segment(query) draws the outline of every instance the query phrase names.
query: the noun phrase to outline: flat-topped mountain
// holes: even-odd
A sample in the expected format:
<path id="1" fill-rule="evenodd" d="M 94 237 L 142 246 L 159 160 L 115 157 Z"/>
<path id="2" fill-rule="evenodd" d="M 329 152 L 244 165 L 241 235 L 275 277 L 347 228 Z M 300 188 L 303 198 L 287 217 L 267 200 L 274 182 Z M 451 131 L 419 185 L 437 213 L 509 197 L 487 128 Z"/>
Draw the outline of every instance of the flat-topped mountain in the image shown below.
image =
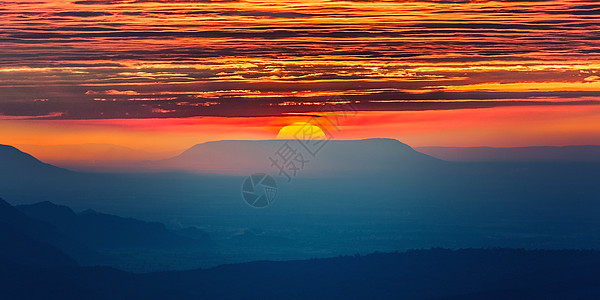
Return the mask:
<path id="1" fill-rule="evenodd" d="M 409 146 L 394 139 L 382 139 L 346 140 L 330 140 L 316 145 L 296 140 L 261 140 L 255 141 L 241 140 L 219 141 L 209 142 L 196 145 L 179 155 L 172 158 L 151 163 L 153 170 L 175 170 L 199 173 L 211 173 L 233 175 L 246 175 L 253 172 L 264 172 L 278 170 L 278 166 L 286 166 L 298 168 L 297 172 L 312 175 L 338 175 L 350 172 L 384 172 L 400 169 L 428 167 L 442 163 L 442 161 L 416 151 Z"/>

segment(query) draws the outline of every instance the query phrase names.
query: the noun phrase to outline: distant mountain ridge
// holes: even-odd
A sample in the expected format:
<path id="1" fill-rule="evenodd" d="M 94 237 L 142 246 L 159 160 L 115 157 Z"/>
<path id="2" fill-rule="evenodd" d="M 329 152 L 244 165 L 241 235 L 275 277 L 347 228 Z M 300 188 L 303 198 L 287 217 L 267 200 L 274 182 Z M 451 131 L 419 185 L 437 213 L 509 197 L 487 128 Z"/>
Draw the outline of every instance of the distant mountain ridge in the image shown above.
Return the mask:
<path id="1" fill-rule="evenodd" d="M 305 161 L 303 168 L 297 163 L 304 174 L 337 175 L 349 172 L 378 172 L 383 170 L 401 167 L 405 168 L 414 165 L 433 165 L 442 162 L 437 159 L 416 151 L 409 146 L 394 139 L 380 138 L 358 140 L 328 140 L 317 150 L 311 148 L 312 153 L 306 150 L 298 140 L 229 140 L 206 142 L 194 146 L 173 157 L 159 160 L 152 160 L 151 156 L 141 153 L 139 158 L 132 160 L 131 156 L 138 151 L 113 145 L 93 145 L 92 153 L 79 144 L 69 148 L 76 154 L 71 161 L 54 161 L 60 165 L 73 170 L 92 172 L 167 172 L 178 171 L 207 174 L 238 175 L 246 175 L 250 172 L 272 171 L 275 167 L 269 157 L 276 158 L 278 150 L 286 145 L 295 153 L 299 153 L 302 157 L 295 157 Z M 4 146 L 14 152 L 21 152 L 23 157 L 27 156 L 42 164 L 39 160 L 11 146 Z M 31 149 L 47 149 L 53 146 L 41 146 L 27 145 Z M 80 156 L 91 159 L 82 164 Z M 0 160 L 5 153 L 0 148 Z"/>
<path id="2" fill-rule="evenodd" d="M 177 155 L 173 152 L 151 153 L 114 145 L 94 144 L 46 146 L 20 145 L 26 152 L 40 153 L 47 162 L 72 170 L 88 172 L 164 172 L 179 171 L 208 174 L 243 175 L 257 171 L 274 170 L 268 157 L 273 157 L 277 150 L 286 142 L 306 156 L 307 161 L 305 174 L 338 174 L 351 171 L 355 172 L 388 169 L 401 166 L 410 167 L 413 162 L 426 163 L 431 166 L 442 161 L 465 162 L 600 162 L 600 146 L 591 145 L 554 147 L 550 146 L 518 147 L 499 148 L 491 147 L 419 147 L 413 148 L 394 139 L 376 138 L 359 140 L 329 140 L 315 156 L 310 155 L 296 140 L 228 140 L 205 142 L 191 147 Z M 51 172 L 50 165 L 43 163 L 37 158 L 24 153 L 11 146 L 0 145 L 0 162 L 9 169 L 20 161 L 19 168 L 46 165 L 47 171 Z M 68 160 L 58 160 L 51 155 L 57 149 L 76 154 Z M 22 162 L 28 158 L 28 162 Z"/>
<path id="3" fill-rule="evenodd" d="M 418 147 L 416 150 L 440 159 L 451 161 L 466 162 L 600 162 L 600 146 L 592 145 L 582 145 L 580 146 L 561 146 L 557 147 L 549 146 L 523 147 L 500 148 L 490 147 Z"/>
<path id="4" fill-rule="evenodd" d="M 108 144 L 97 144 L 89 143 L 87 144 L 44 145 L 33 145 L 29 144 L 15 145 L 15 147 L 24 152 L 31 154 L 40 160 L 48 163 L 72 170 L 79 171 L 100 171 L 104 172 L 114 170 L 126 170 L 136 163 L 142 161 L 146 161 L 162 159 L 176 155 L 181 151 L 153 152 L 148 152 L 118 145 Z"/>

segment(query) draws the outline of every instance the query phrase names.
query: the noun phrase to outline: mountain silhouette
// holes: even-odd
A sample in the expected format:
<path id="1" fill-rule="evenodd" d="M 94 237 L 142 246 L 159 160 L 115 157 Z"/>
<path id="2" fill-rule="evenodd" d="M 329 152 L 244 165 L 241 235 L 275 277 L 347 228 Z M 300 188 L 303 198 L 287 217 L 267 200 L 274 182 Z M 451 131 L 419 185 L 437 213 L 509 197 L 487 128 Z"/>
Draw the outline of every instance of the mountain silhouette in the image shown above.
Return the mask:
<path id="1" fill-rule="evenodd" d="M 119 174 L 92 174 L 69 172 L 67 176 L 29 174 L 30 180 L 17 184 L 0 184 L 0 196 L 20 204 L 48 200 L 81 211 L 88 208 L 119 214 L 134 214 L 139 218 L 194 225 L 208 230 L 221 252 L 211 257 L 198 254 L 179 263 L 174 260 L 164 262 L 177 269 L 275 257 L 279 259 L 295 259 L 343 254 L 439 246 L 460 248 L 493 246 L 558 249 L 568 247 L 596 249 L 599 245 L 597 215 L 599 210 L 597 180 L 600 169 L 597 162 L 500 163 L 492 162 L 474 163 L 448 162 L 426 156 L 395 140 L 387 139 L 373 139 L 360 141 L 338 141 L 325 146 L 289 184 L 269 162 L 270 150 L 276 151 L 286 141 L 228 141 L 200 144 L 178 158 L 186 169 L 196 160 L 203 162 L 226 160 L 244 152 L 244 147 L 254 147 L 249 157 L 263 157 L 259 163 L 251 159 L 250 171 L 239 176 L 197 174 L 193 171 L 180 171 Z M 242 182 L 249 174 L 266 170 L 277 180 L 278 198 L 268 208 L 259 210 L 249 207 L 240 194 Z M 121 245 L 138 243 L 144 246 L 178 244 L 169 242 L 162 243 L 149 237 L 127 238 L 127 229 L 113 237 L 102 233 L 72 233 L 66 236 L 72 239 L 90 239 L 88 249 L 103 246 L 122 249 Z M 92 225 L 80 223 L 84 214 L 77 214 L 76 220 L 63 227 L 65 231 Z M 231 235 L 245 228 L 258 228 L 265 231 L 264 235 Z M 79 262 L 80 258 L 49 240 L 43 240 L 59 248 Z M 182 237 L 193 235 L 195 230 L 174 233 Z M 244 259 L 230 260 L 229 253 L 238 253 Z M 212 157 L 207 148 L 216 154 L 225 153 L 225 158 Z M 238 163 L 229 161 L 227 166 L 234 168 Z M 240 249 L 250 245 L 254 251 Z M 4 174 L 10 182 L 10 171 Z M 105 217 L 94 216 L 94 220 L 101 220 Z M 270 245 L 259 248 L 267 240 Z"/>
<path id="2" fill-rule="evenodd" d="M 67 183 L 76 185 L 84 178 L 79 174 L 45 163 L 30 155 L 21 151 L 14 147 L 5 145 L 0 145 L 0 197 L 7 199 L 28 199 L 31 191 L 38 192 L 40 197 L 45 197 L 45 192 L 54 190 L 58 187 L 62 187 Z"/>

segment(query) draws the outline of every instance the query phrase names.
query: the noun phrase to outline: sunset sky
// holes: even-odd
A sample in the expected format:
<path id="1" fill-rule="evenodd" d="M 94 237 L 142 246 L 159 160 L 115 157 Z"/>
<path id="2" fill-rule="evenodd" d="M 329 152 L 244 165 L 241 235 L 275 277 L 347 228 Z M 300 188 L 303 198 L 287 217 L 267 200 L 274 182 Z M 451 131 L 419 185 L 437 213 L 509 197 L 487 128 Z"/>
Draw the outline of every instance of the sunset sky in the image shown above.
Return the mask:
<path id="1" fill-rule="evenodd" d="M 349 103 L 356 111 L 331 133 L 338 140 L 390 136 L 413 146 L 512 146 L 600 144 L 600 4 L 580 1 L 359 1 L 215 1 L 89 0 L 70 2 L 45 0 L 39 1 L 2 1 L 0 24 L 0 143 L 48 145 L 92 143 L 107 143 L 151 151 L 170 151 L 184 149 L 200 142 L 225 139 L 274 139 L 283 126 L 312 119 L 326 104 L 343 114 Z"/>

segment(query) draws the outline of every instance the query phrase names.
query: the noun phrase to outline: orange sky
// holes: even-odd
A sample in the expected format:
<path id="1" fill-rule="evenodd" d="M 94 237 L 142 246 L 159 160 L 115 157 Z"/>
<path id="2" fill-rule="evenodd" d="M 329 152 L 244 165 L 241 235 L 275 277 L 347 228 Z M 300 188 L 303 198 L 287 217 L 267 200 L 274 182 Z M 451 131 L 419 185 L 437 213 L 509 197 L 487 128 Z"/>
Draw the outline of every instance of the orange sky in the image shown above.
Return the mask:
<path id="1" fill-rule="evenodd" d="M 412 146 L 497 146 L 502 147 L 544 145 L 600 144 L 600 106 L 593 105 L 579 106 L 538 106 L 451 110 L 396 112 L 359 112 L 355 114 L 339 115 L 339 130 L 329 127 L 329 133 L 336 139 L 356 139 L 380 137 L 395 138 Z M 96 143 L 114 144 L 152 152 L 183 150 L 193 145 L 207 141 L 229 139 L 275 139 L 280 128 L 295 122 L 311 121 L 310 117 L 299 116 L 295 117 L 266 117 L 244 118 L 204 117 L 169 119 L 75 120 L 0 120 L 0 134 L 5 144 L 17 145 L 22 144 L 50 145 Z M 321 124 L 327 124 L 321 118 Z"/>

